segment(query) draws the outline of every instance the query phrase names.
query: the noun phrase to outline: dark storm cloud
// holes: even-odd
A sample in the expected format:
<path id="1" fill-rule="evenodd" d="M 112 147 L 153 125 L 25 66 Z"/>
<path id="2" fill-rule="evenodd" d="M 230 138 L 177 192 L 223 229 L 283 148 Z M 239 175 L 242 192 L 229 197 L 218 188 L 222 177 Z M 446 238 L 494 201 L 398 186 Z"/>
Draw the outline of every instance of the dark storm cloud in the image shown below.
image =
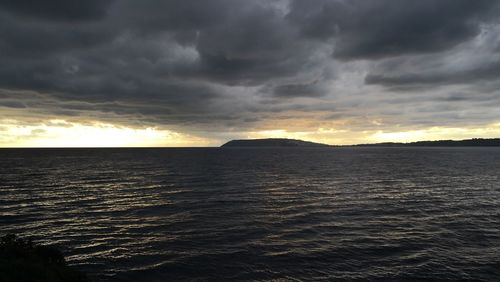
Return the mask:
<path id="1" fill-rule="evenodd" d="M 6 13 L 0 13 L 1 56 L 5 63 L 0 68 L 0 87 L 17 90 L 31 90 L 45 93 L 62 100 L 70 100 L 100 103 L 116 101 L 135 105 L 137 113 L 156 116 L 160 113 L 180 113 L 188 117 L 195 113 L 206 112 L 218 96 L 213 83 L 218 84 L 219 93 L 224 86 L 257 85 L 276 78 L 296 75 L 304 69 L 311 53 L 305 48 L 310 44 L 297 39 L 295 31 L 287 25 L 279 11 L 267 5 L 265 1 L 221 1 L 119 1 L 112 4 L 92 2 L 78 15 L 66 12 L 69 4 L 62 4 L 58 12 L 50 12 L 57 1 L 45 3 L 50 9 L 40 4 L 34 6 L 5 2 Z M 58 21 L 74 19 L 87 21 L 66 23 Z M 113 112 L 123 112 L 123 107 Z M 150 105 L 157 105 L 156 109 L 151 109 Z M 15 14 L 23 14 L 17 19 Z"/>
<path id="2" fill-rule="evenodd" d="M 0 11 L 0 55 L 3 60 L 22 60 L 27 63 L 39 64 L 41 59 L 54 55 L 61 55 L 72 50 L 86 50 L 100 44 L 108 42 L 115 36 L 115 32 L 106 27 L 102 27 L 95 23 L 69 24 L 57 22 L 51 22 L 22 19 L 17 18 L 9 14 L 2 14 Z M 15 65 L 15 61 L 11 65 Z"/>
<path id="3" fill-rule="evenodd" d="M 319 84 L 317 80 L 309 83 L 295 84 L 287 84 L 276 86 L 273 90 L 274 96 L 279 97 L 314 97 L 323 96 L 325 92 Z"/>
<path id="4" fill-rule="evenodd" d="M 200 35 L 197 48 L 201 58 L 201 65 L 206 75 L 221 81 L 229 80 L 238 83 L 255 83 L 294 74 L 301 69 L 301 64 L 307 62 L 308 56 L 305 43 L 296 38 L 293 30 L 285 24 L 278 12 L 257 6 L 251 8 L 243 14 L 235 15 L 228 21 L 232 24 L 227 24 L 222 27 L 207 30 Z"/>
<path id="5" fill-rule="evenodd" d="M 136 36 L 143 38 L 169 33 L 172 40 L 184 47 L 193 47 L 199 57 L 196 64 L 183 68 L 179 66 L 171 73 L 178 76 L 210 80 L 229 85 L 252 84 L 256 85 L 265 81 L 296 74 L 304 69 L 314 50 L 315 43 L 301 40 L 297 31 L 284 20 L 284 12 L 270 7 L 268 1 L 252 1 L 232 0 L 196 1 L 166 1 L 122 2 L 116 5 L 118 12 L 111 15 L 121 17 L 116 20 Z M 142 17 L 141 14 L 148 14 L 148 17 Z"/>
<path id="6" fill-rule="evenodd" d="M 320 0 L 316 1 L 218 0 L 204 1 L 184 0 L 58 1 L 0 1 L 0 89 L 11 91 L 8 95 L 0 91 L 0 107 L 42 113 L 46 116 L 54 116 L 120 120 L 130 123 L 181 124 L 218 126 L 222 124 L 238 129 L 273 117 L 276 113 L 325 111 L 332 118 L 334 110 L 343 109 L 339 119 L 385 112 L 396 103 L 391 95 L 395 92 L 407 98 L 406 103 L 461 103 L 465 101 L 483 101 L 485 95 L 454 96 L 445 87 L 467 84 L 468 92 L 485 91 L 480 81 L 495 83 L 500 72 L 498 53 L 500 29 L 495 29 L 499 2 L 484 0 L 401 1 L 391 0 L 363 1 Z M 482 52 L 493 57 L 487 64 L 475 61 L 472 55 Z M 440 86 L 437 94 L 414 95 L 415 90 Z M 466 61 L 459 66 L 449 66 L 450 62 Z M 484 46 L 477 52 L 459 52 Z M 451 50 L 459 50 L 450 55 L 442 55 Z M 482 33 L 489 28 L 489 36 Z"/>
<path id="7" fill-rule="evenodd" d="M 224 25 L 227 21 L 228 17 L 239 15 L 242 9 L 245 9 L 248 5 L 243 0 L 217 0 L 205 1 L 187 0 L 183 1 L 169 0 L 150 0 L 142 1 L 127 0 L 123 1 L 117 1 L 111 15 L 116 22 L 131 29 L 137 30 L 146 33 L 151 33 L 168 30 L 180 33 L 188 32 L 213 27 L 217 25 Z"/>
<path id="8" fill-rule="evenodd" d="M 445 50 L 471 38 L 478 33 L 482 17 L 489 17 L 488 13 L 493 6 L 497 5 L 497 1 L 487 0 L 470 1 L 466 0 L 439 0 L 404 1 L 390 0 L 368 1 L 361 0 L 339 1 L 324 0 L 316 1 L 313 5 L 309 1 L 295 0 L 292 5 L 292 11 L 288 16 L 289 20 L 299 26 L 305 36 L 322 40 L 335 38 L 335 57 L 342 59 L 365 58 L 377 58 L 414 53 L 421 53 Z"/>
<path id="9" fill-rule="evenodd" d="M 365 81 L 369 84 L 379 84 L 387 86 L 424 85 L 432 84 L 430 85 L 451 84 L 467 84 L 473 82 L 484 80 L 498 80 L 500 77 L 500 62 L 485 65 L 474 69 L 459 71 L 453 71 L 445 73 L 428 73 L 406 74 L 391 76 L 371 74 L 366 77 Z"/>
<path id="10" fill-rule="evenodd" d="M 83 1 L 75 0 L 51 0 L 47 1 L 29 0 L 0 0 L 0 8 L 5 9 L 6 11 L 20 15 L 24 15 L 41 19 L 68 21 L 76 21 L 93 20 L 101 18 L 105 16 L 108 7 L 111 2 L 110 0 L 87 0 Z"/>

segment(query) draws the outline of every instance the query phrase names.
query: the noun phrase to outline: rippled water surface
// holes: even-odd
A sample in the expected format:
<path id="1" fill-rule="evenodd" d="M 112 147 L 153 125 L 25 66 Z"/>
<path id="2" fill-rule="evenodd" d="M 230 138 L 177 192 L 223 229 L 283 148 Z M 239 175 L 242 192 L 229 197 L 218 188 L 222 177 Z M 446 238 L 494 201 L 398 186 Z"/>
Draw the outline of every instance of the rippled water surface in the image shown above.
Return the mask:
<path id="1" fill-rule="evenodd" d="M 500 148 L 359 148 L 249 149 L 211 148 L 205 149 L 48 149 L 0 150 L 0 233 L 17 232 L 60 247 L 72 264 L 99 280 L 138 281 L 192 280 L 389 280 L 462 279 L 499 281 L 500 275 Z"/>

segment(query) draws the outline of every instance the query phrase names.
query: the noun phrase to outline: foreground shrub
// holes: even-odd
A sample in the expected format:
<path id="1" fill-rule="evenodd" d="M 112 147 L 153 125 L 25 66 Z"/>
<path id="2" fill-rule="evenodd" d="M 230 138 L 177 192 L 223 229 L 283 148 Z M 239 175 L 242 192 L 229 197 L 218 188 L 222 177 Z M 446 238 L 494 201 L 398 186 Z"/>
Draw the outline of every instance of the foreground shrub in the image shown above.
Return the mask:
<path id="1" fill-rule="evenodd" d="M 38 281 L 42 282 L 49 281 L 53 282 L 66 281 L 73 281 L 77 282 L 84 281 L 89 281 L 86 276 L 82 273 L 73 269 L 67 265 L 63 255 L 60 251 L 53 247 L 34 244 L 32 240 L 20 238 L 12 234 L 0 237 L 0 282 L 21 281 Z"/>

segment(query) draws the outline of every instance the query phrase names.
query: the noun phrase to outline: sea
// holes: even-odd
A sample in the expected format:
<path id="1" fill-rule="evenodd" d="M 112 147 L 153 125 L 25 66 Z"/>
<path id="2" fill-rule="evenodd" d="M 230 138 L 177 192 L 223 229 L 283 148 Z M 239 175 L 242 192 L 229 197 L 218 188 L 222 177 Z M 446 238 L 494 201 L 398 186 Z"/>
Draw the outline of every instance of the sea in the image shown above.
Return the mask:
<path id="1" fill-rule="evenodd" d="M 437 280 L 500 281 L 500 148 L 487 147 L 341 148 L 184 148 L 72 149 L 0 149 L 0 234 L 14 233 L 61 249 L 70 265 L 86 273 L 95 281 L 417 281 Z"/>

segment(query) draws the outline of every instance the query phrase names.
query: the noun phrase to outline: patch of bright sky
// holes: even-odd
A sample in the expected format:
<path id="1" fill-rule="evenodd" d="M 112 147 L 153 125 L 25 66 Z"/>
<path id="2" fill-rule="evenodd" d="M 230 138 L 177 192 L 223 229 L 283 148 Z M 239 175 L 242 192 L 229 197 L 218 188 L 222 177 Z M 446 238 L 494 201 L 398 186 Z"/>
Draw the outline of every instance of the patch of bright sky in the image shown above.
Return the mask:
<path id="1" fill-rule="evenodd" d="M 46 123 L 35 125 L 24 125 L 12 120 L 5 120 L 0 122 L 0 147 L 164 147 L 162 146 L 175 147 L 208 146 L 213 145 L 211 140 L 168 130 L 157 129 L 152 127 L 142 128 L 133 128 L 104 123 L 95 122 L 88 124 L 69 122 L 62 120 L 51 120 Z"/>
<path id="2" fill-rule="evenodd" d="M 30 125 L 22 124 L 14 120 L 0 120 L 0 147 L 198 147 L 217 146 L 229 140 L 222 140 L 210 139 L 173 131 L 151 127 L 143 128 L 134 128 L 98 122 L 84 123 L 69 122 L 64 120 L 52 120 L 36 125 Z M 377 130 L 353 131 L 343 128 L 318 128 L 306 131 L 291 131 L 283 129 L 258 130 L 240 133 L 236 138 L 286 138 L 299 139 L 330 144 L 344 145 L 366 143 L 391 142 L 411 142 L 423 140 L 431 140 L 481 138 L 494 138 L 500 136 L 500 123 L 495 123 L 479 127 L 464 128 L 442 127 L 434 127 L 423 129 L 400 131 L 387 131 Z"/>

